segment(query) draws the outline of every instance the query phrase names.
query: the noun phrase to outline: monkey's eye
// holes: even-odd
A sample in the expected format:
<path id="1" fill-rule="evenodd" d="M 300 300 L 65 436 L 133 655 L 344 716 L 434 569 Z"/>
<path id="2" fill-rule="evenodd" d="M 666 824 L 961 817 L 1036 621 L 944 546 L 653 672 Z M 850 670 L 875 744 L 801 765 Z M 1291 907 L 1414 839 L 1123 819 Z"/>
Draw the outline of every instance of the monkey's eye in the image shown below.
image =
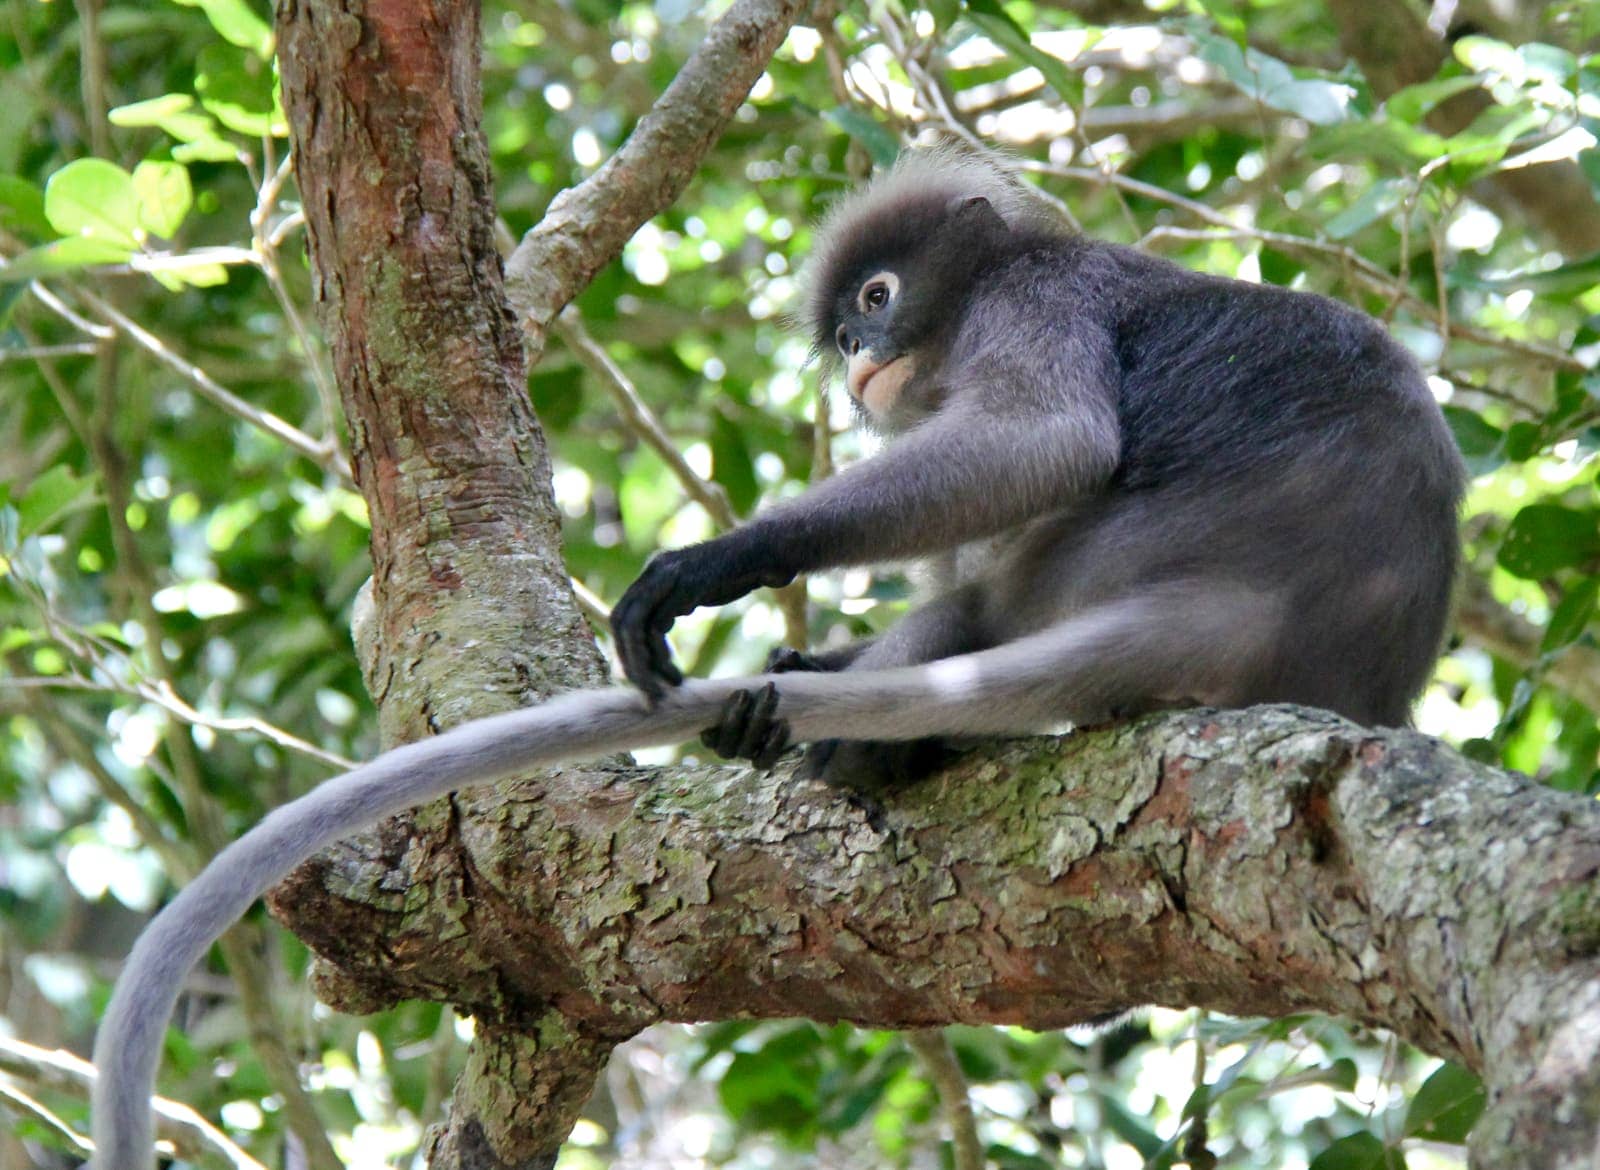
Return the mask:
<path id="1" fill-rule="evenodd" d="M 864 311 L 868 313 L 874 312 L 882 308 L 890 301 L 891 291 L 887 283 L 880 281 L 876 281 L 864 286 L 861 295 L 861 301 Z"/>

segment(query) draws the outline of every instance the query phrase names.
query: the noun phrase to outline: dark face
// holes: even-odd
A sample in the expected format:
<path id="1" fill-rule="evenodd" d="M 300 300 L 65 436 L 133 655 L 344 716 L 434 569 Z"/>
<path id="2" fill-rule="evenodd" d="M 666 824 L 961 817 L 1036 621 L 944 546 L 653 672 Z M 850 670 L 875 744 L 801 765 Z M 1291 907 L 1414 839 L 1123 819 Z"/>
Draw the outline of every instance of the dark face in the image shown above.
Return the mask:
<path id="1" fill-rule="evenodd" d="M 821 319 L 816 322 L 819 343 L 835 349 L 844 367 L 846 385 L 853 401 L 873 424 L 893 431 L 933 405 L 902 400 L 917 374 L 931 375 L 969 291 L 1009 235 L 1003 221 L 986 200 L 936 193 L 919 205 L 900 209 L 896 222 L 881 224 L 882 233 L 876 237 L 863 233 L 848 264 L 840 264 Z"/>
<path id="2" fill-rule="evenodd" d="M 867 273 L 851 291 L 839 297 L 834 341 L 845 366 L 845 382 L 851 397 L 875 419 L 885 418 L 898 399 L 901 390 L 915 371 L 915 340 L 894 329 L 903 286 L 901 273 L 887 267 Z"/>

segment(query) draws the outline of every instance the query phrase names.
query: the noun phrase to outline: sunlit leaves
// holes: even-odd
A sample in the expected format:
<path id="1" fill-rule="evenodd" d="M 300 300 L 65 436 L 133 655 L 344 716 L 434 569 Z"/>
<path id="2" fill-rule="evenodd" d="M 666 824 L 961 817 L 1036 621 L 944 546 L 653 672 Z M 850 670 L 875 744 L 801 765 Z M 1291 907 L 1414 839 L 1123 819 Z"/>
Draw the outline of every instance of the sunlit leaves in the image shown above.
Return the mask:
<path id="1" fill-rule="evenodd" d="M 195 99 L 188 94 L 170 93 L 110 110 L 109 118 L 114 124 L 124 126 L 157 126 L 179 143 L 173 150 L 173 157 L 180 161 L 237 161 L 239 149 L 223 138 L 216 122 L 209 114 L 194 109 Z"/>
<path id="2" fill-rule="evenodd" d="M 1334 124 L 1345 119 L 1354 90 L 1347 84 L 1316 77 L 1300 77 L 1285 63 L 1252 48 L 1243 48 L 1233 40 L 1210 36 L 1200 38 L 1201 57 L 1219 68 L 1226 77 L 1243 92 L 1271 108 L 1295 115 L 1317 125 Z"/>
<path id="3" fill-rule="evenodd" d="M 44 212 L 52 227 L 63 236 L 75 236 L 121 246 L 130 252 L 137 246 L 140 230 L 140 200 L 131 176 L 115 163 L 89 157 L 69 163 L 50 177 L 45 189 Z"/>
<path id="4" fill-rule="evenodd" d="M 200 8 L 217 32 L 230 44 L 250 50 L 260 58 L 267 59 L 272 55 L 273 37 L 271 27 L 252 10 L 245 0 L 171 0 L 183 6 Z"/>
<path id="5" fill-rule="evenodd" d="M 1513 518 L 1499 549 L 1498 563 L 1514 575 L 1531 579 L 1541 579 L 1559 570 L 1587 564 L 1599 569 L 1600 551 L 1600 512 L 1593 508 L 1576 508 L 1549 501 L 1524 506 Z"/>
<path id="6" fill-rule="evenodd" d="M 132 187 L 136 197 L 137 215 L 140 226 L 151 235 L 169 238 L 175 236 L 194 203 L 188 168 L 179 163 L 145 160 L 136 167 L 131 177 Z"/>

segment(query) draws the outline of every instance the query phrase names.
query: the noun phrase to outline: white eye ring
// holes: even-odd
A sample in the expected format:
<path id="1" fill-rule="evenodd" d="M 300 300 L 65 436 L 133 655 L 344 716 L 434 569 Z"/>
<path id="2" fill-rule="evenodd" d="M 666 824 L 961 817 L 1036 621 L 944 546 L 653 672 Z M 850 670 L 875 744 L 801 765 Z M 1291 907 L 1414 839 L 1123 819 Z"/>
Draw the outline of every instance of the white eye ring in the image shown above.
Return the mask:
<path id="1" fill-rule="evenodd" d="M 886 306 L 898 293 L 900 285 L 898 276 L 894 272 L 883 271 L 873 275 L 863 283 L 856 299 L 858 311 L 864 314 L 870 314 Z"/>

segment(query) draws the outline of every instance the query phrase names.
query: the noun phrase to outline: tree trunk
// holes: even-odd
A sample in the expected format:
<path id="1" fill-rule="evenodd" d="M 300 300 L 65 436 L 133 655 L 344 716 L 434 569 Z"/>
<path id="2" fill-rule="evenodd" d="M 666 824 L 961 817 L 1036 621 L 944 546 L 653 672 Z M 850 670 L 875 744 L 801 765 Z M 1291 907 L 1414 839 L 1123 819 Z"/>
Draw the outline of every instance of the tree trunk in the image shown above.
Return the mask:
<path id="1" fill-rule="evenodd" d="M 352 467 L 371 515 L 372 595 L 358 646 L 385 747 L 545 697 L 561 689 L 602 683 L 607 674 L 565 575 L 545 441 L 527 398 L 522 334 L 509 308 L 494 240 L 492 185 L 481 127 L 479 12 L 472 0 L 279 0 L 276 17 L 280 63 L 320 309 L 351 434 Z M 618 253 L 637 227 L 676 198 L 803 8 L 801 0 L 738 0 L 630 140 L 594 181 L 566 195 L 564 205 L 585 214 L 575 243 L 570 221 L 547 215 L 550 230 L 518 252 L 524 279 L 538 284 L 532 333 L 542 349 L 542 325 Z M 496 1031 L 487 1012 L 446 1131 L 431 1140 L 436 1166 L 529 1167 L 551 1164 L 614 1040 L 632 1030 L 614 1025 L 591 1033 L 552 1006 L 527 1028 Z M 448 864 L 430 890 L 431 858 L 453 858 L 460 834 L 474 830 L 443 803 L 391 821 L 379 831 L 382 842 L 406 842 L 418 864 L 405 905 L 457 906 L 467 895 Z M 323 963 L 315 977 L 329 1002 L 359 1002 L 375 994 L 358 968 L 344 973 Z M 344 893 L 376 894 L 372 870 L 358 868 L 325 877 Z M 318 910 L 290 899 L 277 902 L 280 917 L 299 931 L 310 928 Z M 375 909 L 358 898 L 344 913 L 370 919 Z M 460 931 L 442 930 L 433 945 L 449 948 Z"/>

